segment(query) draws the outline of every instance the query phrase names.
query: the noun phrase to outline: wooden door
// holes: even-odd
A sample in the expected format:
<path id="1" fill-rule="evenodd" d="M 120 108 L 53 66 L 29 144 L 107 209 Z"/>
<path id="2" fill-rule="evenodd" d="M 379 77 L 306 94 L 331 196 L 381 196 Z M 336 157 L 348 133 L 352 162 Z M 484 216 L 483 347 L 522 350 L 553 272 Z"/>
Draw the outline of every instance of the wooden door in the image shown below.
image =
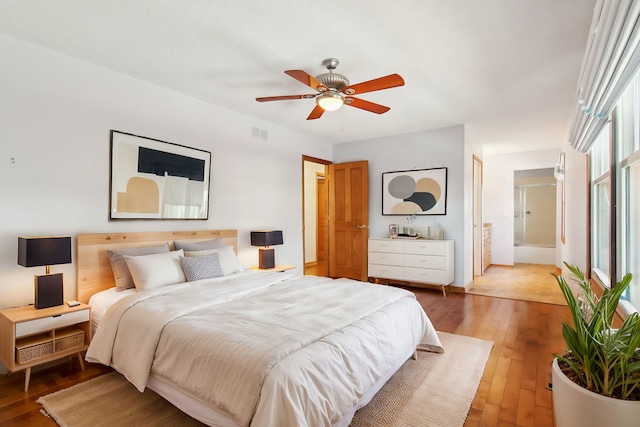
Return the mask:
<path id="1" fill-rule="evenodd" d="M 317 208 L 316 229 L 316 276 L 328 276 L 328 263 L 327 259 L 328 249 L 328 196 L 325 174 L 316 173 L 316 203 Z"/>
<path id="2" fill-rule="evenodd" d="M 368 275 L 367 271 L 368 213 L 368 161 L 363 161 L 329 165 L 328 183 L 329 187 L 329 277 L 343 277 L 366 281 Z"/>

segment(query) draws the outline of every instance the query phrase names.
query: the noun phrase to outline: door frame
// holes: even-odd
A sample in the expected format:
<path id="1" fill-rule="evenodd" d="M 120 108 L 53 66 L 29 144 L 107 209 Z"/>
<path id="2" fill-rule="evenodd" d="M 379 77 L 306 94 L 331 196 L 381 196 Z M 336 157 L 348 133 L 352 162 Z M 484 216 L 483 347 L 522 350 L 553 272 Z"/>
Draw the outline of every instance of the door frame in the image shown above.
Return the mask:
<path id="1" fill-rule="evenodd" d="M 473 169 L 472 173 L 473 183 L 473 264 L 473 275 L 474 277 L 483 275 L 483 264 L 482 260 L 483 240 L 482 204 L 482 185 L 483 163 L 477 156 L 473 155 Z"/>
<path id="2" fill-rule="evenodd" d="M 307 261 L 306 244 L 307 238 L 306 221 L 307 215 L 311 215 L 315 217 L 317 213 L 317 209 L 312 212 L 307 212 L 306 200 L 307 196 L 305 190 L 307 186 L 307 175 L 305 169 L 305 162 L 308 162 L 325 166 L 325 178 L 327 177 L 328 171 L 327 172 L 328 165 L 333 163 L 330 161 L 305 155 L 302 155 L 302 231 L 303 253 L 303 271 L 306 267 Z M 327 260 L 329 256 L 329 246 L 327 243 Z M 312 198 L 317 199 L 317 194 L 314 194 Z M 315 180 L 315 172 L 313 176 Z M 315 181 L 314 183 L 314 189 L 315 187 Z"/>

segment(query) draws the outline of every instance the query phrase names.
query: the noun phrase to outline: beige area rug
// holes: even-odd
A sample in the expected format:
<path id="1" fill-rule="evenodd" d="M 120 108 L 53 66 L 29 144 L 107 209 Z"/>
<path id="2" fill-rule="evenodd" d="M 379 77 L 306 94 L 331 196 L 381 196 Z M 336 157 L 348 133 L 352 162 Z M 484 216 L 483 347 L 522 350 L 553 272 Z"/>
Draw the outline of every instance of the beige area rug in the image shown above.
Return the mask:
<path id="1" fill-rule="evenodd" d="M 484 296 L 553 304 L 560 305 L 567 305 L 564 297 L 552 273 L 559 274 L 559 270 L 554 265 L 536 264 L 516 264 L 512 267 L 508 266 L 489 266 L 483 276 L 474 277 L 474 283 L 466 293 Z"/>
<path id="2" fill-rule="evenodd" d="M 439 334 L 445 350 L 444 354 L 419 352 L 418 360 L 409 359 L 376 395 L 369 404 L 357 412 L 352 422 L 351 427 L 408 427 L 433 426 L 454 427 L 463 425 L 479 384 L 493 343 L 469 337 L 444 333 Z M 134 426 L 202 426 L 202 424 L 186 415 L 149 389 L 141 394 L 119 374 L 115 371 L 40 398 L 37 402 L 43 405 L 44 410 L 62 427 Z"/>

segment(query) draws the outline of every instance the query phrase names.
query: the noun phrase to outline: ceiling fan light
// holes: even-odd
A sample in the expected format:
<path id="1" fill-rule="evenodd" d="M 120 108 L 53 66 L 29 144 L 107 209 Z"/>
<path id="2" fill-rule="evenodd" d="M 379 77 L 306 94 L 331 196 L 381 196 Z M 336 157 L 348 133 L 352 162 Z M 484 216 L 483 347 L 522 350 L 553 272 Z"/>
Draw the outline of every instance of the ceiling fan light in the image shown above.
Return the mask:
<path id="1" fill-rule="evenodd" d="M 316 98 L 316 102 L 323 110 L 328 111 L 334 111 L 339 109 L 344 103 L 344 99 L 342 95 L 336 92 L 331 91 L 327 91 Z"/>

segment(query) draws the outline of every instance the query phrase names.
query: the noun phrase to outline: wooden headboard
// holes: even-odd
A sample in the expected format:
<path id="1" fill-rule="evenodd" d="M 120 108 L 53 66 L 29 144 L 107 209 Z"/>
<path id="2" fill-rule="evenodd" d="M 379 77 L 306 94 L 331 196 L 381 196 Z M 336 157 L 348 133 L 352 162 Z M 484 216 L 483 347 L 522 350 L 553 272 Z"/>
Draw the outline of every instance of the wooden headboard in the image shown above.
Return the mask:
<path id="1" fill-rule="evenodd" d="M 225 246 L 233 246 L 237 254 L 237 230 L 200 230 L 198 231 L 172 231 L 148 232 L 78 234 L 76 252 L 77 260 L 77 300 L 86 303 L 92 295 L 98 292 L 116 286 L 106 250 L 160 245 L 167 242 L 173 250 L 173 240 L 189 240 L 194 242 L 218 238 L 222 238 Z"/>

